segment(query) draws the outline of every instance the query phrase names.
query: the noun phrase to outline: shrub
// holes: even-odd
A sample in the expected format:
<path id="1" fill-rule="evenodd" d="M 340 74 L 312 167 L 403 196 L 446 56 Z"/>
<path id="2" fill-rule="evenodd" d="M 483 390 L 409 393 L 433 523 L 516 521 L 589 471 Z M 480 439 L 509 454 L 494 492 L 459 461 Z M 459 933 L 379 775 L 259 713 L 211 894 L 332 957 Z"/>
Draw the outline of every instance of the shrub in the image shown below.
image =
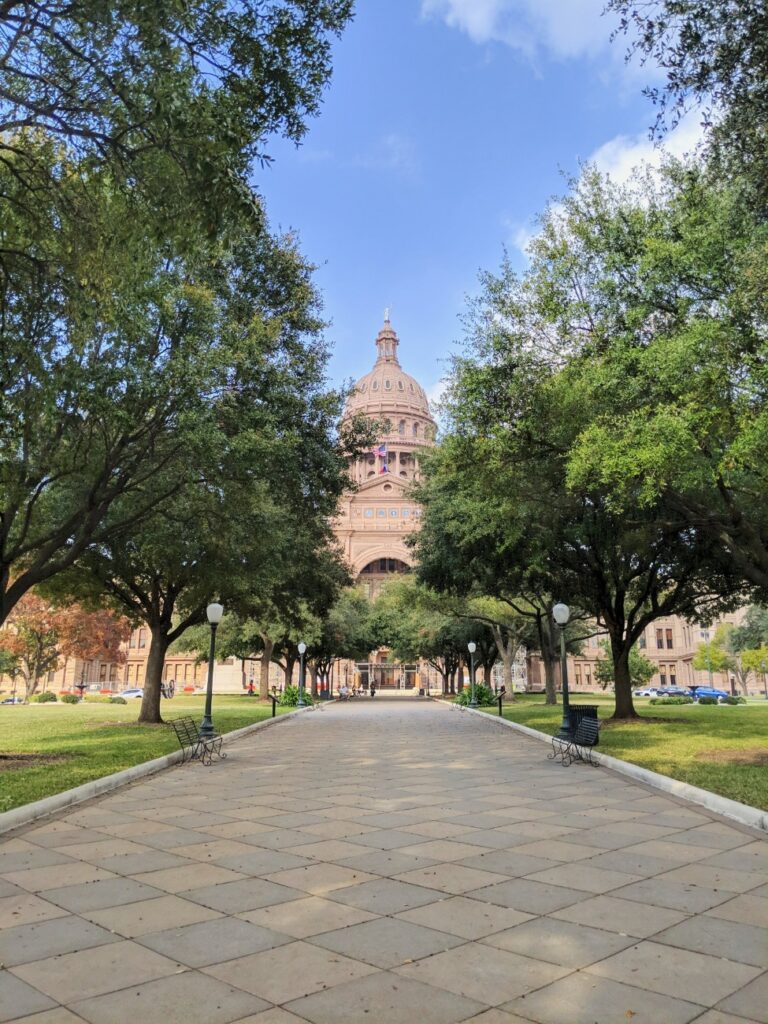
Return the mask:
<path id="1" fill-rule="evenodd" d="M 34 697 L 35 702 L 40 703 L 56 702 L 57 700 L 56 696 L 53 692 L 47 691 L 42 693 L 41 693 Z"/>
<path id="2" fill-rule="evenodd" d="M 278 704 L 282 706 L 298 706 L 299 691 L 297 686 L 286 686 L 278 700 Z M 311 694 L 304 689 L 304 704 L 311 705 L 314 703 Z"/>
<path id="3" fill-rule="evenodd" d="M 61 698 L 62 702 L 68 704 L 78 704 L 80 701 L 79 697 L 74 694 L 66 693 Z"/>
<path id="4" fill-rule="evenodd" d="M 690 704 L 694 702 L 692 697 L 684 696 L 672 696 L 670 697 L 653 698 L 648 702 L 652 705 L 677 705 Z"/>
<path id="5" fill-rule="evenodd" d="M 128 701 L 124 698 L 119 696 L 114 696 L 109 698 L 108 699 L 108 703 L 113 704 L 119 704 L 126 705 Z"/>
<path id="6" fill-rule="evenodd" d="M 727 696 L 723 701 L 724 704 L 733 705 L 746 704 L 746 698 L 739 696 Z"/>
<path id="7" fill-rule="evenodd" d="M 491 688 L 482 683 L 476 683 L 475 688 L 476 698 L 478 706 L 491 706 L 496 703 L 496 699 Z M 470 686 L 465 686 L 461 692 L 455 699 L 455 703 L 465 706 L 469 706 L 471 695 L 471 690 Z"/>
<path id="8" fill-rule="evenodd" d="M 698 703 L 701 705 L 718 705 L 718 698 L 710 696 L 703 696 L 698 699 Z"/>

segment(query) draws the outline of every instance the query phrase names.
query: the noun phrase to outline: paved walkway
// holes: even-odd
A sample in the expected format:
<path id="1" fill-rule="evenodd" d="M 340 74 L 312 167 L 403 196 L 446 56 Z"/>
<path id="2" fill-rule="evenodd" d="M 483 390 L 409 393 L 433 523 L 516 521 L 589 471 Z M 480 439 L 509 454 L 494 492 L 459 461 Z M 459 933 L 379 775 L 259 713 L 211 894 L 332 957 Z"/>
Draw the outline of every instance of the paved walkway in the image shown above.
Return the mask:
<path id="1" fill-rule="evenodd" d="M 548 763 L 545 745 L 432 703 L 375 699 L 310 712 L 230 746 L 228 760 L 209 769 L 193 764 L 173 769 L 0 841 L 0 1020 L 28 1024 L 298 1024 L 451 1024 L 462 1021 L 484 1024 L 740 1024 L 768 1017 L 768 841 L 602 769 Z"/>

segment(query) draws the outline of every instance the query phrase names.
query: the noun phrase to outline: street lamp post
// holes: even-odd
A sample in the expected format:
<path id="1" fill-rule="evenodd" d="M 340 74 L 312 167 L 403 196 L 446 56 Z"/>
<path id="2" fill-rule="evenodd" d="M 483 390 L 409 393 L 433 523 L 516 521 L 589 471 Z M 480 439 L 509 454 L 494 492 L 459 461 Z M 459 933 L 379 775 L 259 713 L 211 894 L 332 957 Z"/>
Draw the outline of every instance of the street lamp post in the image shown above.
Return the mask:
<path id="1" fill-rule="evenodd" d="M 565 627 L 569 621 L 570 613 L 569 607 L 562 603 L 557 603 L 552 610 L 553 617 L 559 629 L 560 639 L 560 657 L 562 684 L 562 695 L 563 717 L 558 736 L 565 739 L 571 738 L 571 729 L 569 709 L 569 697 L 565 635 Z"/>
<path id="2" fill-rule="evenodd" d="M 305 707 L 304 695 L 305 679 L 305 662 L 304 658 L 307 646 L 303 641 L 298 644 L 298 649 L 300 656 L 299 690 L 298 696 L 297 707 Z"/>
<path id="3" fill-rule="evenodd" d="M 470 656 L 470 699 L 469 706 L 475 709 L 478 705 L 476 694 L 474 660 L 474 654 L 476 650 L 476 643 L 471 640 L 468 644 L 468 649 Z"/>
<path id="4" fill-rule="evenodd" d="M 214 602 L 207 607 L 206 612 L 211 629 L 205 709 L 203 718 L 200 728 L 200 735 L 204 738 L 214 737 L 215 732 L 211 717 L 212 707 L 212 696 L 215 650 L 216 631 L 223 615 L 223 606 L 219 603 Z"/>
<path id="5" fill-rule="evenodd" d="M 766 700 L 768 700 L 768 683 L 766 679 L 766 662 L 762 661 L 761 665 L 762 671 L 764 690 L 764 695 Z"/>

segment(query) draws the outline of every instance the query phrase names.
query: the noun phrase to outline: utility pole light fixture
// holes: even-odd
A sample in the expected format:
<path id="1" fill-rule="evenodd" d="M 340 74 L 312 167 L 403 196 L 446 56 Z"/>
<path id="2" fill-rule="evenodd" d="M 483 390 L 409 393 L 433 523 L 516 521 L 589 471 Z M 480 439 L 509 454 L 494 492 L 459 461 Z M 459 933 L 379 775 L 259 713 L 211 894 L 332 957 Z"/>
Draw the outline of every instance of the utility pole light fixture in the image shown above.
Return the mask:
<path id="1" fill-rule="evenodd" d="M 470 701 L 469 706 L 472 708 L 477 708 L 478 704 L 476 695 L 474 661 L 474 656 L 477 646 L 475 642 L 471 641 L 467 644 L 470 657 Z"/>
<path id="2" fill-rule="evenodd" d="M 214 602 L 206 608 L 206 613 L 211 629 L 205 709 L 203 720 L 200 727 L 200 735 L 204 738 L 211 738 L 216 734 L 212 721 L 212 697 L 216 630 L 222 619 L 224 610 L 220 603 Z"/>
<path id="3" fill-rule="evenodd" d="M 299 651 L 300 659 L 299 688 L 297 707 L 305 707 L 304 697 L 305 677 L 305 664 L 304 657 L 306 652 L 307 646 L 304 642 L 300 642 L 297 646 Z"/>
<path id="4" fill-rule="evenodd" d="M 567 659 L 565 639 L 565 628 L 570 618 L 570 608 L 562 602 L 553 606 L 552 613 L 553 618 L 559 629 L 560 639 L 560 660 L 562 684 L 562 695 L 563 717 L 558 736 L 565 739 L 571 738 L 571 731 L 567 666 Z"/>

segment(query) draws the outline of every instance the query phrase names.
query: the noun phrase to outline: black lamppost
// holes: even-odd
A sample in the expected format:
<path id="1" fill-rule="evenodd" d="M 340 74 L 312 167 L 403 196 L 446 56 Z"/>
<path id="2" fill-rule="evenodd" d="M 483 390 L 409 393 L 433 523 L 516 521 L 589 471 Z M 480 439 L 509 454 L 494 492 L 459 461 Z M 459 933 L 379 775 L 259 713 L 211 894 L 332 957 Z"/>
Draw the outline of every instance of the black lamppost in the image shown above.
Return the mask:
<path id="1" fill-rule="evenodd" d="M 558 736 L 565 739 L 571 738 L 571 728 L 569 710 L 569 698 L 565 636 L 565 628 L 569 620 L 570 614 L 569 606 L 559 602 L 552 608 L 552 614 L 555 622 L 559 628 L 560 640 L 560 657 L 562 684 L 562 697 L 563 717 Z"/>
<path id="2" fill-rule="evenodd" d="M 471 641 L 467 644 L 470 657 L 470 699 L 469 706 L 472 708 L 477 708 L 478 704 L 476 694 L 474 660 L 474 654 L 476 650 L 476 643 Z"/>
<path id="3" fill-rule="evenodd" d="M 303 641 L 298 644 L 298 649 L 300 657 L 299 688 L 297 706 L 300 707 L 305 707 L 304 697 L 305 675 L 305 663 L 304 658 L 307 647 Z"/>
<path id="4" fill-rule="evenodd" d="M 200 735 L 205 738 L 209 738 L 215 735 L 215 730 L 211 719 L 213 681 L 216 631 L 223 615 L 223 605 L 214 602 L 208 606 L 206 610 L 207 618 L 211 627 L 211 634 L 208 667 L 206 698 L 204 716 L 200 728 Z"/>

